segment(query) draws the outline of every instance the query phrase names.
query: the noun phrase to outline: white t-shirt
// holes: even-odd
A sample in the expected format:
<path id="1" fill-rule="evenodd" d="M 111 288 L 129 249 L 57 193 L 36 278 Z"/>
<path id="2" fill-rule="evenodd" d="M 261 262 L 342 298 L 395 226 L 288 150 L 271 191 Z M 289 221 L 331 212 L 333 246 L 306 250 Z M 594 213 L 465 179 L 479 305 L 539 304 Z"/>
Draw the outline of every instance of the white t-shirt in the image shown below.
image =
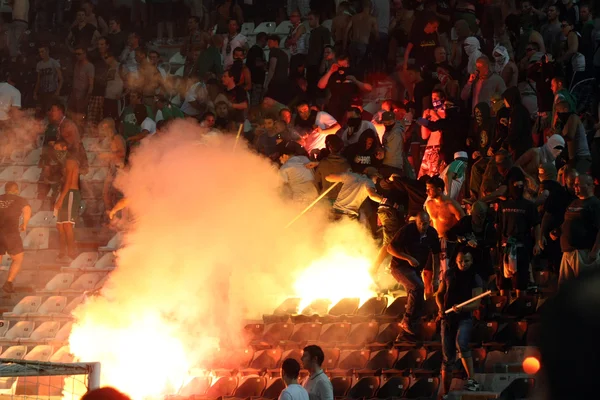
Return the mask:
<path id="1" fill-rule="evenodd" d="M 141 127 L 142 131 L 147 130 L 149 133 L 149 135 L 152 135 L 156 133 L 156 124 L 151 118 L 148 117 L 142 122 Z"/>
<path id="2" fill-rule="evenodd" d="M 21 95 L 20 91 L 11 85 L 6 82 L 2 82 L 0 85 L 0 121 L 5 121 L 9 120 L 9 112 L 12 106 L 13 107 L 21 108 Z"/>
<path id="3" fill-rule="evenodd" d="M 307 391 L 301 385 L 297 384 L 292 384 L 288 386 L 280 393 L 279 400 L 309 400 L 309 396 Z"/>
<path id="4" fill-rule="evenodd" d="M 185 100 L 181 107 L 181 111 L 188 116 L 198 116 L 200 113 L 200 111 L 193 107 L 190 103 L 197 101 L 201 103 L 206 102 L 207 96 L 207 90 L 205 86 L 202 82 L 198 82 L 190 87 L 186 95 Z"/>
<path id="5" fill-rule="evenodd" d="M 367 121 L 361 121 L 361 123 L 357 130 L 350 135 L 349 136 L 349 132 L 350 128 L 347 128 L 342 131 L 341 136 L 345 146 L 349 146 L 350 145 L 358 142 L 361 135 L 367 130 L 372 130 L 376 133 L 378 133 L 377 129 L 371 122 Z"/>
<path id="6" fill-rule="evenodd" d="M 325 148 L 325 142 L 327 135 L 316 133 L 310 133 L 305 139 L 305 143 L 304 147 L 306 151 L 310 154 L 311 151 L 315 149 L 319 150 Z M 336 124 L 337 124 L 337 120 L 332 116 L 325 112 L 322 111 L 317 113 L 315 125 L 323 129 L 327 129 Z"/>
<path id="7" fill-rule="evenodd" d="M 342 180 L 342 186 L 335 202 L 333 208 L 348 214 L 357 215 L 360 207 L 369 195 L 368 194 L 368 188 L 375 189 L 375 185 L 371 179 L 364 175 L 357 174 L 352 172 L 341 174 Z"/>
<path id="8" fill-rule="evenodd" d="M 235 48 L 240 47 L 244 48 L 248 41 L 248 40 L 244 35 L 238 34 L 232 39 L 230 47 L 231 52 L 227 53 L 229 38 L 225 36 L 225 39 L 223 43 L 222 54 L 223 59 L 224 63 L 224 69 L 226 69 L 233 64 L 233 52 Z"/>

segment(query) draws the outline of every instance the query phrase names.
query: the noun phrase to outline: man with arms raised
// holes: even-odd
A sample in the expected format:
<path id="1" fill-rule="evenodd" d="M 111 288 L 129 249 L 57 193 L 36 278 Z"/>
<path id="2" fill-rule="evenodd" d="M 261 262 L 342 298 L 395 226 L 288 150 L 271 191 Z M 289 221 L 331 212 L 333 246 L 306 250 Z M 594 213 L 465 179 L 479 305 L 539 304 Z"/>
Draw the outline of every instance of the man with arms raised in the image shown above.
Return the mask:
<path id="1" fill-rule="evenodd" d="M 7 182 L 5 185 L 5 194 L 0 195 L 0 260 L 5 253 L 8 253 L 13 260 L 9 270 L 7 279 L 2 288 L 5 293 L 14 293 L 13 282 L 20 270 L 23 261 L 24 253 L 23 245 L 20 232 L 25 232 L 32 212 L 27 200 L 19 196 L 19 188 L 16 182 Z M 19 225 L 19 220 L 22 213 L 23 217 L 23 224 Z"/>
<path id="2" fill-rule="evenodd" d="M 444 275 L 447 268 L 447 256 L 452 253 L 448 250 L 448 244 L 446 240 L 446 233 L 459 222 L 458 221 L 466 215 L 457 201 L 443 194 L 445 185 L 442 179 L 436 176 L 429 179 L 426 184 L 426 191 L 429 198 L 425 203 L 425 208 L 431 218 L 432 225 L 436 230 L 439 236 L 441 245 L 440 262 L 440 270 L 424 271 L 424 277 L 426 293 L 432 293 L 436 289 L 440 279 Z"/>
<path id="3" fill-rule="evenodd" d="M 310 374 L 304 381 L 302 385 L 309 395 L 310 400 L 334 400 L 333 387 L 328 377 L 324 372 L 322 368 L 322 364 L 324 360 L 324 353 L 320 346 L 314 345 L 309 345 L 303 349 L 303 354 L 301 360 L 304 368 L 308 370 Z"/>
<path id="4" fill-rule="evenodd" d="M 59 250 L 58 261 L 69 262 L 77 256 L 75 247 L 74 230 L 75 223 L 78 216 L 81 201 L 81 197 L 79 185 L 79 163 L 76 157 L 72 152 L 68 150 L 67 143 L 63 141 L 57 141 L 54 146 L 56 158 L 63 166 L 63 178 L 62 187 L 54 207 L 57 220 L 57 227 L 59 234 Z"/>

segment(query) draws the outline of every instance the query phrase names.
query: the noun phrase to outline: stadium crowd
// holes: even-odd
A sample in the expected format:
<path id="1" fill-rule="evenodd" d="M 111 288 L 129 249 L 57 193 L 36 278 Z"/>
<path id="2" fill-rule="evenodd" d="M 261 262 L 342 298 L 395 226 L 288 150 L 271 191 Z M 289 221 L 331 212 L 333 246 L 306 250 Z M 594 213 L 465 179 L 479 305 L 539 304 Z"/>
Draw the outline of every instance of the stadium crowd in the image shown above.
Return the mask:
<path id="1" fill-rule="evenodd" d="M 131 9 L 116 6 L 116 2 L 12 0 L 12 15 L 4 15 L 5 57 L 2 66 L 5 82 L 0 84 L 0 122 L 3 149 L 32 138 L 17 137 L 15 126 L 29 108 L 47 127 L 43 137 L 39 196 L 57 211 L 62 261 L 77 256 L 73 232 L 81 198 L 79 177 L 90 169 L 82 138 L 99 136 L 109 152 L 103 160 L 109 169 L 102 195 L 105 211 L 112 217 L 121 197 L 111 182 L 140 142 L 165 132 L 171 120 L 184 118 L 196 121 L 210 133 L 235 134 L 239 128 L 251 148 L 278 164 L 289 200 L 307 205 L 323 193 L 331 208 L 331 219 L 357 219 L 382 240 L 381 250 L 372 267 L 375 272 L 391 254 L 391 273 L 409 293 L 402 329 L 410 335 L 426 298 L 435 295 L 442 311 L 490 288 L 509 296 L 522 296 L 531 286 L 532 270 L 553 270 L 563 282 L 600 263 L 600 201 L 595 195 L 600 172 L 599 86 L 600 78 L 600 19 L 595 19 L 594 3 L 549 0 L 493 1 L 380 0 L 263 2 L 213 1 L 134 0 Z M 461 335 L 468 335 L 473 305 L 445 318 L 444 338 L 449 359 L 457 336 L 462 358 L 470 358 Z M 243 30 L 249 20 L 287 25 L 286 29 Z M 14 215 L 27 208 L 22 202 L 6 199 L 0 205 Z M 384 81 L 392 88 L 383 100 L 371 98 Z M 6 239 L 4 245 L 14 260 L 23 247 Z M 182 65 L 162 58 L 170 51 L 179 52 Z M 12 183 L 3 197 L 19 195 Z M 10 292 L 16 271 L 3 288 Z"/>

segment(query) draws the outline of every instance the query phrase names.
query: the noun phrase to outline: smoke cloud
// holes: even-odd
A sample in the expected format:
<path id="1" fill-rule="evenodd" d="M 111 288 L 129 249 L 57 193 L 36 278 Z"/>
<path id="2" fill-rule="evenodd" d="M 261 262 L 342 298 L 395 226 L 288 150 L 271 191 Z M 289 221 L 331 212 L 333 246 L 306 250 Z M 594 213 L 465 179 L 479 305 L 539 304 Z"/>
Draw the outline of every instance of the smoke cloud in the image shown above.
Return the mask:
<path id="1" fill-rule="evenodd" d="M 77 322 L 70 338 L 71 351 L 82 361 L 101 361 L 103 371 L 102 384 L 113 385 L 137 399 L 175 392 L 191 368 L 204 366 L 220 347 L 244 346 L 241 330 L 245 320 L 258 318 L 271 311 L 287 297 L 300 296 L 306 299 L 325 297 L 355 297 L 372 295 L 372 281 L 366 272 L 376 253 L 374 242 L 358 223 L 329 224 L 324 210 L 318 208 L 305 215 L 288 230 L 283 227 L 304 208 L 283 198 L 277 167 L 240 144 L 233 152 L 235 138 L 229 135 L 208 137 L 196 124 L 178 120 L 164 136 L 149 137 L 132 155 L 130 168 L 117 178 L 116 184 L 130 200 L 130 211 L 135 218 L 125 237 L 124 247 L 118 251 L 118 263 L 100 297 L 91 298 L 75 311 Z"/>

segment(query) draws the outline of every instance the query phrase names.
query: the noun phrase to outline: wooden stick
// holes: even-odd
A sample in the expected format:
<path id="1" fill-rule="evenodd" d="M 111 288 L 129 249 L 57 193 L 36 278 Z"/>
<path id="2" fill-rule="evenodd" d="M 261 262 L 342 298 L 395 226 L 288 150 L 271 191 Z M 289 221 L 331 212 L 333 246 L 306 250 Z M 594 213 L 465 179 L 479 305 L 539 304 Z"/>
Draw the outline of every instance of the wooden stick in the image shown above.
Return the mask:
<path id="1" fill-rule="evenodd" d="M 341 182 L 336 182 L 332 185 L 318 197 L 308 206 L 299 214 L 291 221 L 285 226 L 286 230 L 288 228 L 300 218 L 307 212 L 323 198 L 335 187 Z"/>
<path id="2" fill-rule="evenodd" d="M 233 150 L 233 152 L 235 152 L 239 141 L 239 139 L 243 130 L 244 124 L 242 123 L 239 128 L 238 131 L 234 145 Z"/>
<path id="3" fill-rule="evenodd" d="M 460 308 L 471 303 L 480 299 L 488 296 L 492 294 L 492 290 L 488 290 L 488 291 L 483 293 L 468 300 L 455 306 L 455 307 Z M 446 309 L 445 314 L 448 314 L 454 311 L 453 308 L 451 308 L 447 310 Z"/>

